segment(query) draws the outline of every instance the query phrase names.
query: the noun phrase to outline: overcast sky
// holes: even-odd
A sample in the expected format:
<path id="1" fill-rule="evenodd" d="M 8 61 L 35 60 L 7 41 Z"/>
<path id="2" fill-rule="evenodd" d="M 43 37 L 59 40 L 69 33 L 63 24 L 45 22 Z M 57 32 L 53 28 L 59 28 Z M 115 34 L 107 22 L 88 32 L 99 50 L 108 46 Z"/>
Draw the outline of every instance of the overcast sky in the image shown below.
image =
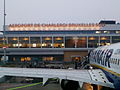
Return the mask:
<path id="1" fill-rule="evenodd" d="M 6 24 L 21 23 L 98 23 L 101 19 L 117 20 L 115 21 L 120 22 L 120 0 L 6 0 L 6 11 L 7 15 L 6 20 Z M 3 23 L 3 1 L 5 0 L 0 0 L 0 28 L 2 27 Z"/>

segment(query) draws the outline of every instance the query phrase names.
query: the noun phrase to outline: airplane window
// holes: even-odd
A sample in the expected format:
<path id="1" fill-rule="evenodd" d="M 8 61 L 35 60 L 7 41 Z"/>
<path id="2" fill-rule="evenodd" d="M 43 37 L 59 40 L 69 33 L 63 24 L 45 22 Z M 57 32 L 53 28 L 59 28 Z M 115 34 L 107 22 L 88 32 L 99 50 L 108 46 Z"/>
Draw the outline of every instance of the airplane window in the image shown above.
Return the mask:
<path id="1" fill-rule="evenodd" d="M 120 49 L 117 49 L 114 54 L 120 54 Z"/>
<path id="2" fill-rule="evenodd" d="M 115 58 L 113 61 L 113 64 L 115 64 Z"/>
<path id="3" fill-rule="evenodd" d="M 118 64 L 119 66 L 120 59 L 118 59 Z"/>
<path id="4" fill-rule="evenodd" d="M 114 65 L 116 62 L 116 58 L 114 61 Z"/>
<path id="5" fill-rule="evenodd" d="M 111 57 L 111 62 L 112 64 L 113 60 Z"/>
<path id="6" fill-rule="evenodd" d="M 115 58 L 114 64 L 116 64 L 116 60 Z"/>
<path id="7" fill-rule="evenodd" d="M 117 64 L 117 60 L 116 58 L 115 64 Z"/>
<path id="8" fill-rule="evenodd" d="M 113 65 L 114 63 L 114 58 L 112 61 Z"/>
<path id="9" fill-rule="evenodd" d="M 115 65 L 117 61 L 117 60 L 116 58 L 115 61 Z"/>
<path id="10" fill-rule="evenodd" d="M 111 63 L 111 59 L 109 59 L 110 64 Z"/>
<path id="11" fill-rule="evenodd" d="M 112 57 L 112 64 L 114 60 Z"/>
<path id="12" fill-rule="evenodd" d="M 114 63 L 114 58 L 112 58 L 112 63 Z"/>
<path id="13" fill-rule="evenodd" d="M 113 58 L 111 58 L 111 63 L 113 63 Z"/>
<path id="14" fill-rule="evenodd" d="M 113 59 L 113 65 L 115 60 L 116 59 Z"/>
<path id="15" fill-rule="evenodd" d="M 115 60 L 113 57 L 112 63 L 114 64 L 114 60 Z"/>

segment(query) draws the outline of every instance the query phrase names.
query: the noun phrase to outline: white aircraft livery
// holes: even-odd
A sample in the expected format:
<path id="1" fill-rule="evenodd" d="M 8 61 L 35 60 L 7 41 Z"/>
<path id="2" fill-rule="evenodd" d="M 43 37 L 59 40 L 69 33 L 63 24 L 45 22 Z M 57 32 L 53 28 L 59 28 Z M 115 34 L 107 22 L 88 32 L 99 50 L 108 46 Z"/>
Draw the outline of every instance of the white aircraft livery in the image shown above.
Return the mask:
<path id="1" fill-rule="evenodd" d="M 120 90 L 120 43 L 116 43 L 114 44 L 108 45 L 99 47 L 90 52 L 88 58 L 89 56 L 90 65 L 92 65 L 94 67 L 102 69 L 103 71 L 106 75 L 106 76 L 110 82 L 114 84 L 115 88 L 118 90 Z"/>

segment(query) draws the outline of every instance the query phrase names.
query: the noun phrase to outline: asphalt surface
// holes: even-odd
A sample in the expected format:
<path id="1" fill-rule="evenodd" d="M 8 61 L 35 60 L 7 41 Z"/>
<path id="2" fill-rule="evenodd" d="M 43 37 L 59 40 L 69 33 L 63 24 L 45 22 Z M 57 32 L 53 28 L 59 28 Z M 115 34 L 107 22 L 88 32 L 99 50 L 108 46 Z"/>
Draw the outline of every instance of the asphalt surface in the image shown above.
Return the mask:
<path id="1" fill-rule="evenodd" d="M 42 84 L 32 85 L 34 86 L 28 86 L 31 84 L 26 84 L 16 83 L 18 84 L 14 83 L 1 83 L 0 86 L 0 90 L 22 90 L 20 89 L 25 90 L 62 90 L 60 84 L 55 83 L 51 83 L 43 87 Z M 22 87 L 25 86 L 27 87 Z"/>

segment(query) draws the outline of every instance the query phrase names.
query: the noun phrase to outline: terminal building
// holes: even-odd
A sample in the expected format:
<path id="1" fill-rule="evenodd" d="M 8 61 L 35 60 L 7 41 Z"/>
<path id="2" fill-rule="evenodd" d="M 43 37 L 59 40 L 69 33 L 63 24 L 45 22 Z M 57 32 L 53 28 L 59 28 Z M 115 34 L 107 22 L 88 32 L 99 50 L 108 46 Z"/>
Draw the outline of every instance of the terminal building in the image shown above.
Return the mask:
<path id="1" fill-rule="evenodd" d="M 70 62 L 75 60 L 79 60 L 88 54 L 89 51 L 100 46 L 105 45 L 111 45 L 109 44 L 120 42 L 120 24 L 115 22 L 116 21 L 100 21 L 100 23 L 94 24 L 77 24 L 71 23 L 67 24 L 63 23 L 51 24 L 14 24 L 6 25 L 5 33 L 5 39 L 3 34 L 0 34 L 0 58 L 1 62 L 3 60 L 4 52 L 5 51 L 7 58 L 8 62 L 13 62 L 11 61 L 18 62 L 24 62 L 35 61 L 42 62 L 40 61 L 57 62 Z M 4 45 L 4 40 L 5 40 L 5 44 Z"/>

